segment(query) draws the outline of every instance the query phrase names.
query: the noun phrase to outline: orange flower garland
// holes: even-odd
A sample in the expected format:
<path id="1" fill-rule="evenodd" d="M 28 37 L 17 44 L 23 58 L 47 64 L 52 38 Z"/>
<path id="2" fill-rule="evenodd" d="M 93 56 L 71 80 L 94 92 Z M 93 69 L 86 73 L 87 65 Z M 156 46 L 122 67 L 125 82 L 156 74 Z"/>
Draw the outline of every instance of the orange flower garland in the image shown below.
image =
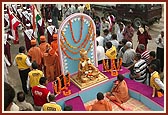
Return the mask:
<path id="1" fill-rule="evenodd" d="M 90 21 L 90 25 L 88 29 L 88 33 L 85 38 L 85 39 L 82 43 L 81 45 L 80 45 L 77 47 L 72 46 L 67 40 L 63 31 L 61 31 L 61 34 L 64 40 L 69 47 L 75 49 L 75 50 L 80 48 L 84 45 L 82 44 L 87 44 L 88 40 L 89 42 L 89 39 L 86 39 L 92 34 L 93 26 Z M 91 39 L 94 40 L 94 37 Z M 61 41 L 62 43 L 64 42 L 62 41 Z M 73 34 L 72 32 L 71 34 Z M 61 40 L 61 39 L 60 38 L 60 40 Z M 85 42 L 86 42 L 86 43 L 85 43 Z"/>
<path id="2" fill-rule="evenodd" d="M 73 58 L 68 55 L 64 49 L 64 48 L 61 44 L 61 49 L 63 52 L 69 59 L 74 60 L 80 60 L 80 58 Z M 89 52 L 92 46 L 92 45 L 91 43 L 87 51 L 88 52 Z"/>
<path id="3" fill-rule="evenodd" d="M 52 84 L 53 88 L 55 93 L 60 94 L 61 88 L 61 82 L 59 78 L 57 76 L 58 84 L 53 83 L 57 81 L 53 81 Z"/>
<path id="4" fill-rule="evenodd" d="M 82 37 L 83 23 L 83 16 L 81 16 L 81 24 L 80 33 L 80 37 L 76 42 L 76 38 L 75 40 L 73 31 L 72 27 L 72 23 L 70 19 L 69 21 L 70 29 L 73 41 L 76 43 L 79 43 L 81 41 Z"/>
<path id="5" fill-rule="evenodd" d="M 91 35 L 92 35 L 91 41 L 92 39 L 92 42 L 95 38 L 94 35 L 95 37 L 95 32 L 94 34 L 93 31 L 93 26 L 90 20 L 89 24 L 90 24 L 88 28 L 88 33 L 85 38 L 83 42 L 77 47 L 72 46 L 67 40 L 63 31 L 61 31 L 61 34 L 63 38 L 63 39 L 64 40 L 60 39 L 61 45 L 60 44 L 61 48 L 62 52 L 63 50 L 64 55 L 68 57 L 69 59 L 74 60 L 80 60 L 80 58 L 73 58 L 67 54 L 66 50 L 73 54 L 78 54 L 80 50 L 77 49 L 79 49 L 83 47 L 84 48 L 85 48 L 90 40 Z M 80 42 L 82 38 L 83 22 L 84 22 L 83 19 L 85 17 L 81 16 L 81 24 L 80 33 L 80 37 L 78 41 L 75 40 L 73 31 L 72 30 L 72 23 L 69 19 L 70 30 L 72 37 L 72 38 L 75 43 L 79 43 Z M 87 51 L 89 52 L 93 44 L 91 42 L 90 45 Z M 69 47 L 75 50 L 78 50 L 77 52 L 74 51 L 69 49 L 67 46 L 68 45 Z M 66 46 L 64 42 L 65 41 L 67 45 Z M 93 36 L 92 34 L 93 33 Z"/>

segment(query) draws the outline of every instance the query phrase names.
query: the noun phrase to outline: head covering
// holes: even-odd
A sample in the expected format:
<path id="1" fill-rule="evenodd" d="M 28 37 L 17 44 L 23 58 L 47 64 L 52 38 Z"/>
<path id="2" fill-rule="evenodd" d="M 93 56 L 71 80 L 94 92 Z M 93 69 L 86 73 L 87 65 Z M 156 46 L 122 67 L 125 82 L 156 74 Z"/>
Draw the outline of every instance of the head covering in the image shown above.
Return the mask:
<path id="1" fill-rule="evenodd" d="M 46 37 L 43 35 L 41 36 L 40 37 L 40 41 L 46 41 Z"/>
<path id="2" fill-rule="evenodd" d="M 55 53 L 55 51 L 52 47 L 49 51 L 50 56 L 51 55 L 54 55 Z"/>
<path id="3" fill-rule="evenodd" d="M 31 26 L 30 23 L 27 23 L 26 26 L 29 27 Z"/>
<path id="4" fill-rule="evenodd" d="M 58 34 L 53 34 L 53 40 L 57 39 L 58 38 Z"/>
<path id="5" fill-rule="evenodd" d="M 144 28 L 140 27 L 139 27 L 138 31 L 139 30 L 142 35 L 144 31 Z"/>
<path id="6" fill-rule="evenodd" d="M 51 23 L 52 21 L 52 19 L 49 19 L 48 22 Z"/>
<path id="7" fill-rule="evenodd" d="M 128 41 L 126 44 L 127 47 L 130 48 L 132 47 L 132 43 Z"/>
<path id="8" fill-rule="evenodd" d="M 24 11 L 26 8 L 27 7 L 23 7 Z"/>
<path id="9" fill-rule="evenodd" d="M 32 9 L 28 8 L 27 11 L 30 11 Z"/>
<path id="10" fill-rule="evenodd" d="M 32 39 L 31 41 L 31 45 L 36 45 L 36 39 Z"/>

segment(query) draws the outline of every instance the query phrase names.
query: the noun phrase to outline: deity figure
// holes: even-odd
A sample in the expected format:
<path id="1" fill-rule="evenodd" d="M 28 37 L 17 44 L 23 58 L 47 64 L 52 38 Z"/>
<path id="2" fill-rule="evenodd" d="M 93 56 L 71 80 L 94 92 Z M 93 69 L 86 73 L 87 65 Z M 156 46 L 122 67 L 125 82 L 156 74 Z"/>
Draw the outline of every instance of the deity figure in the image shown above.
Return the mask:
<path id="1" fill-rule="evenodd" d="M 78 78 L 82 81 L 80 82 L 85 83 L 90 80 L 95 80 L 93 79 L 98 78 L 99 74 L 99 70 L 91 63 L 90 58 L 88 58 L 87 53 L 87 51 L 82 48 L 80 51 L 80 55 L 81 57 L 78 68 Z"/>

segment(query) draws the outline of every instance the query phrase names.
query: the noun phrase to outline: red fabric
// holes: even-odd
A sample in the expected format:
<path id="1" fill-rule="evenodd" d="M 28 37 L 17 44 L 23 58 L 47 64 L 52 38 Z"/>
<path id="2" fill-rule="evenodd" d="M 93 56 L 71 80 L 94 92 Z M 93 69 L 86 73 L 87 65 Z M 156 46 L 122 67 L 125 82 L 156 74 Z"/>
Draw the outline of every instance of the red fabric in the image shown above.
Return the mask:
<path id="1" fill-rule="evenodd" d="M 41 106 L 46 103 L 47 103 L 47 96 L 49 92 L 50 91 L 46 88 L 42 88 L 38 86 L 34 86 L 32 89 L 33 98 L 34 100 L 34 104 L 37 106 Z"/>
<path id="2" fill-rule="evenodd" d="M 20 23 L 20 22 L 14 15 L 10 10 L 11 9 L 8 9 L 9 19 L 10 23 L 10 27 L 12 32 L 13 37 L 15 38 L 14 43 L 14 44 L 18 44 L 19 42 L 18 33 L 17 28 Z"/>
<path id="3" fill-rule="evenodd" d="M 145 50 L 146 50 L 148 42 L 148 40 L 151 40 L 152 39 L 150 35 L 149 36 L 148 32 L 144 32 L 142 35 L 139 31 L 137 32 L 139 44 L 137 45 L 142 44 L 145 46 Z M 136 52 L 139 53 L 143 53 L 139 51 L 137 47 Z"/>

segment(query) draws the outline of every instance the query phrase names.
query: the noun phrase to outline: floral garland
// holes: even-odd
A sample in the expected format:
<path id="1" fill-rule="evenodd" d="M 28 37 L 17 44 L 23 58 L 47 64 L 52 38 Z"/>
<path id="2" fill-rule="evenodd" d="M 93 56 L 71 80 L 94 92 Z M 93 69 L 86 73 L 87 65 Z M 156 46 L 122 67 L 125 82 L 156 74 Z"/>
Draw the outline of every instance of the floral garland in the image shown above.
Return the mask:
<path id="1" fill-rule="evenodd" d="M 55 82 L 57 81 L 52 82 L 52 85 L 55 93 L 60 94 L 61 88 L 61 82 L 59 77 L 57 77 L 58 83 L 56 86 L 54 82 Z"/>
<path id="2" fill-rule="evenodd" d="M 76 43 L 79 43 L 81 41 L 82 37 L 83 24 L 83 16 L 81 16 L 81 24 L 80 33 L 80 37 L 78 41 L 75 40 L 73 31 L 72 27 L 72 23 L 70 19 L 69 21 L 70 29 L 73 41 Z"/>
<path id="3" fill-rule="evenodd" d="M 72 46 L 67 40 L 63 32 L 62 31 L 62 36 L 67 45 L 71 48 L 76 50 L 79 49 L 84 45 L 88 43 L 88 34 L 85 39 L 82 43 L 82 44 L 77 47 Z M 64 43 L 62 39 L 61 38 L 60 40 L 63 45 Z"/>
<path id="4" fill-rule="evenodd" d="M 61 34 L 64 40 L 69 47 L 76 50 L 81 48 L 82 46 L 83 48 L 83 45 L 88 43 L 89 39 L 86 39 L 92 34 L 93 26 L 90 21 L 90 25 L 88 29 L 88 33 L 85 38 L 85 39 L 82 43 L 82 44 L 77 47 L 72 46 L 67 40 L 63 31 L 61 31 Z M 94 40 L 94 37 L 91 39 Z M 71 34 L 73 34 L 72 31 Z M 64 42 L 62 41 L 61 41 L 62 43 Z M 60 38 L 60 40 L 61 40 L 61 39 Z"/>
<path id="5" fill-rule="evenodd" d="M 81 51 L 79 50 L 76 52 L 73 51 L 68 48 L 67 47 L 61 39 L 60 38 L 61 44 L 62 48 L 63 47 L 73 54 L 77 54 Z M 84 46 L 83 47 L 84 48 L 86 48 L 86 46 L 88 42 L 84 42 L 86 43 L 83 45 L 83 44 L 79 46 Z M 89 37 L 87 35 L 86 39 L 87 37 L 86 41 L 89 41 Z M 92 40 L 94 38 L 94 34 L 93 33 Z M 77 48 L 79 49 L 81 47 Z M 68 44 L 69 44 L 69 43 L 68 42 Z"/>
<path id="6" fill-rule="evenodd" d="M 113 68 L 112 69 L 119 71 L 122 64 L 122 58 L 116 60 L 120 62 L 117 62 L 117 66 L 116 68 L 115 59 L 112 59 L 112 66 Z"/>
<path id="7" fill-rule="evenodd" d="M 74 54 L 78 54 L 80 50 L 77 49 L 79 49 L 83 47 L 84 48 L 86 47 L 90 39 L 90 37 L 93 42 L 94 38 L 95 39 L 94 35 L 95 37 L 95 32 L 94 34 L 93 31 L 93 26 L 91 22 L 90 20 L 89 24 L 90 24 L 88 28 L 88 33 L 85 38 L 83 42 L 77 47 L 72 46 L 67 40 L 63 31 L 61 31 L 61 34 L 64 40 L 64 42 L 61 38 L 60 40 L 61 44 L 60 47 L 61 45 L 61 50 L 62 50 L 65 56 L 72 60 L 80 60 L 80 58 L 73 58 L 67 54 L 66 50 L 67 50 L 71 53 Z M 80 35 L 80 39 L 77 41 L 75 40 L 73 31 L 72 30 L 72 23 L 69 19 L 70 28 L 70 30 L 72 37 L 72 38 L 75 43 L 79 43 L 80 42 L 82 38 L 83 22 L 83 16 L 81 16 L 81 22 Z M 78 50 L 79 51 L 75 52 L 74 51 L 69 49 L 64 43 L 65 40 L 66 43 L 71 49 Z M 93 44 L 91 42 L 90 45 L 87 51 L 89 52 Z M 92 39 L 91 36 L 92 34 L 93 33 L 93 36 L 92 37 Z"/>
<path id="8" fill-rule="evenodd" d="M 70 59 L 72 60 L 76 60 L 76 61 L 81 59 L 79 58 L 73 58 L 68 55 L 64 49 L 64 48 L 61 44 L 61 49 L 66 56 Z M 91 43 L 87 51 L 88 52 L 89 52 L 93 44 Z"/>

